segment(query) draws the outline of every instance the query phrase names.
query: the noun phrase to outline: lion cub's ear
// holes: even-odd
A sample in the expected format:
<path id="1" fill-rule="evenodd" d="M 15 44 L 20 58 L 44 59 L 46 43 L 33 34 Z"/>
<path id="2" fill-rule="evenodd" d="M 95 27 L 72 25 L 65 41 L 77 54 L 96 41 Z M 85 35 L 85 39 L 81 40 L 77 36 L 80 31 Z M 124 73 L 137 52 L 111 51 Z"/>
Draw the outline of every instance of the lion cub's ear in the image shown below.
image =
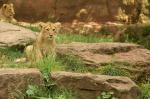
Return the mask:
<path id="1" fill-rule="evenodd" d="M 3 4 L 2 8 L 5 9 L 7 8 L 8 4 Z"/>
<path id="2" fill-rule="evenodd" d="M 59 28 L 63 27 L 61 26 L 63 25 L 59 22 L 54 23 L 55 26 Z"/>
<path id="3" fill-rule="evenodd" d="M 46 27 L 46 24 L 42 23 L 39 24 L 40 29 L 42 29 Z"/>
<path id="4" fill-rule="evenodd" d="M 61 28 L 62 28 L 62 24 L 60 22 L 56 22 L 54 25 L 57 31 L 56 30 L 57 33 L 60 32 Z"/>
<path id="5" fill-rule="evenodd" d="M 13 7 L 13 3 L 8 4 Z"/>

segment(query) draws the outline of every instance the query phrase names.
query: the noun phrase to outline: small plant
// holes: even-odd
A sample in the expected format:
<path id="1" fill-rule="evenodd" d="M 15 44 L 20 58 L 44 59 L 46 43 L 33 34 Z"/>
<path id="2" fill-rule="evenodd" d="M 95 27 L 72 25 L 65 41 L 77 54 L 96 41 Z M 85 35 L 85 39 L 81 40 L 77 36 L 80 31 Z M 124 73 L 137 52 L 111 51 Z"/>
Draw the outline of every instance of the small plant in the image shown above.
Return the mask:
<path id="1" fill-rule="evenodd" d="M 60 89 L 56 87 L 54 88 L 53 86 L 54 89 L 53 90 L 48 88 L 49 87 L 45 87 L 31 86 L 31 84 L 28 88 L 27 92 L 26 90 L 26 95 L 28 96 L 25 96 L 31 99 L 75 99 L 72 93 L 72 92 L 69 91 L 64 89 Z"/>
<path id="2" fill-rule="evenodd" d="M 36 67 L 40 69 L 43 74 L 47 73 L 48 74 L 52 71 L 58 71 L 62 70 L 62 67 L 60 63 L 59 62 L 58 60 L 57 62 L 55 56 L 48 55 L 50 56 L 45 57 L 41 60 L 39 61 L 34 65 L 38 66 Z"/>
<path id="3" fill-rule="evenodd" d="M 103 92 L 99 95 L 101 96 L 99 96 L 95 99 L 119 99 L 114 96 L 114 92 Z"/>

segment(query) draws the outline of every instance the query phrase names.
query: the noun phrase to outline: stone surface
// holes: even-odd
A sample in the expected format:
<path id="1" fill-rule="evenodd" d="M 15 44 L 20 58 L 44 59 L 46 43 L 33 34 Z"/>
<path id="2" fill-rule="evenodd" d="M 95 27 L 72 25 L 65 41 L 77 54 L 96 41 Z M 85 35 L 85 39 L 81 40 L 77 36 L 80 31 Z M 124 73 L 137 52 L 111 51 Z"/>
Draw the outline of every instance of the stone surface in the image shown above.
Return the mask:
<path id="1" fill-rule="evenodd" d="M 68 44 L 64 44 L 58 45 L 57 50 L 58 55 L 63 58 L 66 55 L 71 54 L 82 60 L 83 62 L 86 66 L 92 67 L 99 68 L 106 66 L 108 65 L 106 64 L 111 64 L 111 63 L 120 65 L 120 66 L 124 65 L 122 66 L 124 67 L 120 67 L 126 70 L 131 72 L 131 76 L 133 76 L 133 80 L 137 80 L 145 78 L 145 80 L 147 76 L 150 77 L 150 51 L 146 49 L 143 49 L 141 46 L 133 44 L 123 43 L 72 43 Z"/>
<path id="2" fill-rule="evenodd" d="M 112 91 L 114 92 L 114 96 L 118 98 L 119 99 L 139 99 L 140 93 L 140 89 L 139 91 L 138 87 L 133 81 L 126 77 L 112 76 L 99 75 L 85 74 L 78 73 L 64 72 L 53 72 L 52 74 L 52 78 L 55 80 L 58 85 L 64 87 L 68 89 L 72 89 L 73 91 L 77 92 L 77 99 L 96 99 L 96 96 L 99 96 L 101 92 L 105 91 Z"/>
<path id="3" fill-rule="evenodd" d="M 140 13 L 139 14 L 140 10 L 143 15 L 144 13 L 144 16 L 149 17 L 146 12 L 150 12 L 148 8 L 147 10 L 149 2 L 147 0 L 112 0 L 111 2 L 108 0 L 66 0 L 38 0 L 38 2 L 37 2 L 34 0 L 9 0 L 9 2 L 13 2 L 15 6 L 16 12 L 16 17 L 18 20 L 27 21 L 31 21 L 48 20 L 48 15 L 51 21 L 52 20 L 56 20 L 64 22 L 68 22 L 74 20 L 72 19 L 76 18 L 76 15 L 79 10 L 84 8 L 88 10 L 89 14 L 88 16 L 93 18 L 95 20 L 100 22 L 113 21 L 117 21 L 116 16 L 123 16 L 121 15 L 120 15 L 119 11 L 120 7 L 124 12 L 123 15 L 125 16 L 132 17 L 130 18 L 134 21 L 137 21 L 139 17 Z M 145 2 L 140 2 L 143 1 Z M 144 3 L 147 2 L 148 2 L 148 3 Z M 3 0 L 5 1 L 7 0 Z"/>
<path id="4" fill-rule="evenodd" d="M 36 38 L 36 34 L 30 30 L 29 29 L 25 29 L 25 28 L 14 25 L 8 23 L 2 22 L 0 22 L 0 48 L 8 48 L 12 47 L 19 48 L 25 47 L 27 45 L 33 42 Z"/>
<path id="5" fill-rule="evenodd" d="M 29 85 L 31 84 L 32 86 L 32 84 L 37 85 L 41 85 L 43 83 L 42 79 L 43 81 L 41 73 L 38 70 L 34 69 L 10 69 L 6 68 L 8 69 L 0 69 L 0 81 L 1 79 L 0 84 L 0 99 L 15 99 L 14 96 L 18 91 L 22 92 L 24 93 L 28 86 Z"/>

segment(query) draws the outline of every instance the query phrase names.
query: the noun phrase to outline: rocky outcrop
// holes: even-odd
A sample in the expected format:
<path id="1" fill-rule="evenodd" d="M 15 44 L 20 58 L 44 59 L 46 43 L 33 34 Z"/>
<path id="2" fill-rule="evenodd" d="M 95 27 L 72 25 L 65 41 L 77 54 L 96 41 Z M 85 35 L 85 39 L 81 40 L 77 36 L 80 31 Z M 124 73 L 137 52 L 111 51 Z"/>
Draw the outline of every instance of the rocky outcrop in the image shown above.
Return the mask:
<path id="1" fill-rule="evenodd" d="M 17 48 L 21 49 L 19 48 L 24 48 L 25 46 L 33 42 L 36 38 L 36 34 L 30 30 L 29 29 L 25 29 L 25 28 L 14 25 L 8 23 L 2 22 L 0 22 L 0 48 L 9 48 L 13 47 Z"/>
<path id="2" fill-rule="evenodd" d="M 80 59 L 85 65 L 89 67 L 100 68 L 107 66 L 109 64 L 117 64 L 118 67 L 127 71 L 131 73 L 132 78 L 137 81 L 138 80 L 142 78 L 142 79 L 146 79 L 146 77 L 150 77 L 150 51 L 146 49 L 143 49 L 141 46 L 133 44 L 123 43 L 71 43 L 69 44 L 62 44 L 57 47 L 57 53 L 60 57 L 65 58 L 63 57 L 69 55 L 73 55 Z"/>
<path id="3" fill-rule="evenodd" d="M 118 21 L 125 22 L 128 17 L 130 21 L 137 22 L 141 12 L 144 16 L 148 17 L 150 16 L 146 14 L 150 12 L 148 8 L 150 3 L 149 2 L 148 0 L 112 0 L 111 2 L 108 0 L 64 0 L 40 0 L 37 2 L 36 2 L 33 0 L 9 0 L 9 1 L 14 3 L 15 5 L 16 13 L 16 17 L 18 20 L 31 21 L 43 20 L 47 21 L 48 19 L 52 21 L 57 20 L 63 22 L 69 22 L 76 18 L 76 14 L 82 9 L 87 9 L 88 13 L 89 13 L 87 18 L 94 21 L 100 22 L 113 21 Z M 143 17 L 140 19 L 143 20 Z"/>
<path id="4" fill-rule="evenodd" d="M 17 94 L 22 93 L 20 92 L 25 93 L 25 91 L 28 87 L 28 85 L 39 85 L 43 84 L 42 77 L 41 73 L 38 70 L 34 69 L 0 69 L 0 80 L 1 78 L 0 85 L 0 99 L 15 99 L 15 97 L 13 97 Z M 17 93 L 18 92 L 20 93 Z"/>
<path id="5" fill-rule="evenodd" d="M 110 76 L 101 75 L 83 74 L 79 73 L 63 72 L 55 72 L 51 75 L 53 79 L 54 80 L 55 80 L 57 85 L 60 86 L 64 87 L 68 89 L 70 89 L 76 92 L 77 94 L 77 99 L 96 99 L 97 96 L 100 96 L 100 93 L 105 92 L 114 92 L 114 96 L 118 98 L 119 99 L 139 99 L 140 93 L 140 89 L 139 91 L 138 87 L 133 81 L 126 77 L 122 77 L 116 76 L 118 77 Z"/>

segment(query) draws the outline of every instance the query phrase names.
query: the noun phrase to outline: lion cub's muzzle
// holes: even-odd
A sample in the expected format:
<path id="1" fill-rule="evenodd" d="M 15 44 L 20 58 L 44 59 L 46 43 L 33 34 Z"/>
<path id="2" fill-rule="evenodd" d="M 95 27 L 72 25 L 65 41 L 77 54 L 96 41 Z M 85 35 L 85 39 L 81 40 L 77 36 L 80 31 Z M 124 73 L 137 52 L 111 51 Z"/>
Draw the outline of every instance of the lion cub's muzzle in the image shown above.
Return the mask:
<path id="1" fill-rule="evenodd" d="M 50 40 L 52 40 L 54 37 L 54 35 L 49 35 L 48 38 Z"/>
<path id="2" fill-rule="evenodd" d="M 8 16 L 11 18 L 13 18 L 15 14 L 13 13 L 12 13 Z"/>

